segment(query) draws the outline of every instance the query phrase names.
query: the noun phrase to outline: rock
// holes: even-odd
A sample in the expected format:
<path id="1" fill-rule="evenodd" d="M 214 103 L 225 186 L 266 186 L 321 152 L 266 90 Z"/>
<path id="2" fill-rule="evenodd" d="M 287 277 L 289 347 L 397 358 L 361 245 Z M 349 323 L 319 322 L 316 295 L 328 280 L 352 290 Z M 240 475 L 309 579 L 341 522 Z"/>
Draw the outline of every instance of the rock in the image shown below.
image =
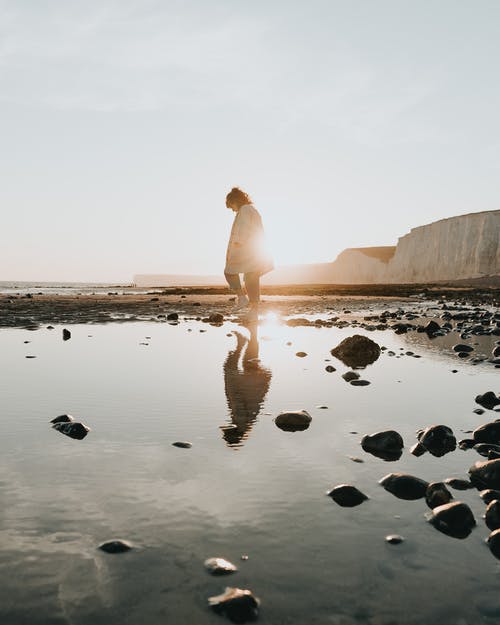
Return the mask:
<path id="1" fill-rule="evenodd" d="M 499 403 L 500 405 L 500 400 L 497 396 L 493 391 L 489 391 L 481 395 L 477 395 L 475 399 L 476 403 L 480 404 L 482 406 L 487 409 L 491 409 L 495 408 Z"/>
<path id="2" fill-rule="evenodd" d="M 260 601 L 250 590 L 237 588 L 226 587 L 225 592 L 221 595 L 210 597 L 208 600 L 210 606 L 218 613 L 227 616 L 233 623 L 242 624 L 247 622 L 256 620 L 258 616 Z"/>
<path id="3" fill-rule="evenodd" d="M 399 473 L 391 473 L 382 478 L 379 482 L 383 487 L 387 491 L 401 499 L 410 500 L 415 500 L 425 497 L 426 491 L 429 483 L 419 478 L 407 474 Z"/>
<path id="4" fill-rule="evenodd" d="M 462 490 L 460 491 L 468 490 L 474 488 L 474 485 L 468 480 L 456 478 L 446 478 L 444 482 L 452 488 L 456 490 Z"/>
<path id="5" fill-rule="evenodd" d="M 473 448 L 481 455 L 485 457 L 489 457 L 490 452 L 493 451 L 500 454 L 500 445 L 497 445 L 489 443 L 479 443 L 475 444 Z"/>
<path id="6" fill-rule="evenodd" d="M 479 489 L 491 488 L 494 489 L 500 489 L 500 459 L 495 459 L 482 462 L 475 463 L 469 470 L 471 482 Z"/>
<path id="7" fill-rule="evenodd" d="M 500 529 L 500 500 L 492 500 L 488 505 L 485 514 L 485 521 L 488 528 L 493 531 L 493 530 Z"/>
<path id="8" fill-rule="evenodd" d="M 325 371 L 329 372 L 332 373 L 330 372 L 334 372 L 336 371 L 335 367 L 331 366 L 332 365 L 328 365 L 325 367 Z"/>
<path id="9" fill-rule="evenodd" d="M 433 336 L 437 332 L 441 330 L 441 329 L 440 325 L 436 322 L 432 320 L 431 320 L 424 326 L 423 331 L 429 335 L 429 336 Z"/>
<path id="10" fill-rule="evenodd" d="M 385 541 L 390 544 L 398 544 L 402 543 L 405 539 L 401 536 L 396 534 L 390 534 L 392 535 L 388 535 L 385 537 Z"/>
<path id="11" fill-rule="evenodd" d="M 103 551 L 110 554 L 125 553 L 133 548 L 131 544 L 127 541 L 118 539 L 102 543 L 98 548 Z"/>
<path id="12" fill-rule="evenodd" d="M 404 444 L 403 440 L 400 434 L 393 430 L 388 430 L 375 433 L 370 435 L 366 435 L 362 438 L 361 443 L 363 450 L 384 460 L 389 461 L 396 461 L 401 457 Z"/>
<path id="13" fill-rule="evenodd" d="M 493 358 L 495 358 L 500 357 L 500 345 L 498 345 L 492 350 L 492 354 Z"/>
<path id="14" fill-rule="evenodd" d="M 218 557 L 214 557 L 206 560 L 204 563 L 205 568 L 213 575 L 225 575 L 233 573 L 238 570 L 236 566 L 227 560 L 223 558 Z"/>
<path id="15" fill-rule="evenodd" d="M 341 376 L 345 381 L 350 382 L 353 380 L 356 380 L 360 378 L 360 375 L 357 373 L 353 371 L 348 371 Z"/>
<path id="16" fill-rule="evenodd" d="M 179 316 L 177 312 L 170 312 L 166 317 L 167 321 L 177 321 L 179 318 Z"/>
<path id="17" fill-rule="evenodd" d="M 293 432 L 296 431 L 302 431 L 308 428 L 312 419 L 308 411 L 302 410 L 300 411 L 293 411 L 280 413 L 275 419 L 275 423 L 277 427 L 285 431 Z"/>
<path id="18" fill-rule="evenodd" d="M 374 362 L 379 358 L 381 350 L 379 345 L 367 337 L 360 335 L 354 335 L 343 340 L 338 346 L 331 350 L 331 354 L 340 360 L 349 367 L 364 367 Z"/>
<path id="19" fill-rule="evenodd" d="M 494 500 L 500 499 L 500 491 L 492 489 L 485 489 L 480 492 L 480 496 L 483 501 L 487 504 Z"/>
<path id="20" fill-rule="evenodd" d="M 465 344 L 458 344 L 453 347 L 454 352 L 469 352 L 469 353 L 474 351 L 474 349 L 472 346 Z"/>
<path id="21" fill-rule="evenodd" d="M 496 557 L 500 559 L 500 529 L 496 529 L 491 533 L 486 541 L 489 547 L 492 554 Z"/>
<path id="22" fill-rule="evenodd" d="M 428 451 L 418 442 L 417 443 L 413 445 L 410 449 L 410 453 L 416 457 L 420 457 Z"/>
<path id="23" fill-rule="evenodd" d="M 478 409 L 474 409 L 473 412 L 474 413 L 478 415 L 480 415 L 484 414 L 485 410 L 480 408 L 476 408 Z"/>
<path id="24" fill-rule="evenodd" d="M 477 428 L 473 431 L 473 438 L 476 443 L 500 444 L 500 421 L 494 421 L 482 425 Z"/>
<path id="25" fill-rule="evenodd" d="M 353 507 L 359 505 L 364 501 L 368 499 L 368 497 L 354 486 L 346 484 L 342 484 L 335 487 L 327 493 L 337 504 L 343 507 Z"/>
<path id="26" fill-rule="evenodd" d="M 451 429 L 444 425 L 434 425 L 428 427 L 419 434 L 418 437 L 419 443 L 434 456 L 440 457 L 456 449 L 456 439 Z"/>
<path id="27" fill-rule="evenodd" d="M 174 446 L 180 448 L 186 448 L 184 449 L 190 448 L 192 447 L 192 443 L 187 441 L 177 441 L 171 444 Z"/>
<path id="28" fill-rule="evenodd" d="M 355 386 L 365 386 L 370 385 L 370 382 L 366 380 L 360 379 L 358 380 L 352 380 L 350 383 L 350 385 Z"/>
<path id="29" fill-rule="evenodd" d="M 71 337 L 71 332 L 68 330 L 67 329 L 63 329 L 62 334 L 63 340 L 66 341 L 70 339 Z"/>
<path id="30" fill-rule="evenodd" d="M 461 539 L 465 538 L 469 535 L 476 524 L 473 514 L 468 505 L 462 502 L 456 501 L 445 504 L 434 509 L 428 518 L 429 522 L 437 529 L 443 533 L 450 536 Z"/>
<path id="31" fill-rule="evenodd" d="M 52 427 L 58 431 L 74 439 L 81 440 L 86 437 L 90 429 L 85 425 L 79 422 L 55 422 Z"/>
<path id="32" fill-rule="evenodd" d="M 302 351 L 300 351 L 296 353 L 296 356 L 302 358 L 307 356 L 307 353 Z"/>
<path id="33" fill-rule="evenodd" d="M 58 423 L 67 423 L 74 422 L 74 418 L 70 415 L 68 414 L 64 414 L 56 417 L 49 422 L 53 424 Z"/>
<path id="34" fill-rule="evenodd" d="M 432 509 L 445 504 L 449 502 L 453 498 L 450 492 L 446 487 L 444 483 L 440 482 L 435 482 L 429 484 L 426 490 L 425 497 L 427 505 Z"/>
<path id="35" fill-rule="evenodd" d="M 213 313 L 209 315 L 208 319 L 209 323 L 216 324 L 221 324 L 224 322 L 224 318 L 223 314 L 219 313 Z"/>

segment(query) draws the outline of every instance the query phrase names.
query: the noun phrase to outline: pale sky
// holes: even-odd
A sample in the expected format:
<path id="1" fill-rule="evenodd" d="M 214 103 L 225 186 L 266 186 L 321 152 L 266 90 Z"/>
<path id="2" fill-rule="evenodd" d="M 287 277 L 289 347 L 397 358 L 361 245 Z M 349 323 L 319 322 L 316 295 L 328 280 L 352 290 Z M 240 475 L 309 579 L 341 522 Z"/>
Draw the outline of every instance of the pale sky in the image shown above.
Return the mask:
<path id="1" fill-rule="evenodd" d="M 0 280 L 97 281 L 130 282 L 134 273 L 222 273 L 233 213 L 225 208 L 225 194 L 236 184 L 248 191 L 261 212 L 276 265 L 331 261 L 346 247 L 395 244 L 410 228 L 450 216 L 499 208 L 500 151 L 500 1 L 491 0 L 143 0 L 0 0 Z"/>

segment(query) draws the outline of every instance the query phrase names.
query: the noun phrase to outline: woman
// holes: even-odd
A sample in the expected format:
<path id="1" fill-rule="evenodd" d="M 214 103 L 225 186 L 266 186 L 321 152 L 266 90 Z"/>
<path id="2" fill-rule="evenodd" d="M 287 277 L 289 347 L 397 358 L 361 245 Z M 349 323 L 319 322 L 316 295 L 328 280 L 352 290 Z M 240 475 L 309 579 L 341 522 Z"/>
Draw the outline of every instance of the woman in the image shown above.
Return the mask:
<path id="1" fill-rule="evenodd" d="M 256 311 L 260 300 L 260 276 L 272 270 L 274 266 L 272 259 L 265 249 L 264 234 L 261 217 L 247 194 L 235 186 L 226 197 L 226 207 L 234 211 L 235 216 L 228 245 L 226 257 L 225 276 L 230 288 L 237 293 L 237 299 L 236 310 L 249 305 Z M 244 279 L 247 295 L 244 294 L 240 280 L 239 274 L 244 274 Z"/>

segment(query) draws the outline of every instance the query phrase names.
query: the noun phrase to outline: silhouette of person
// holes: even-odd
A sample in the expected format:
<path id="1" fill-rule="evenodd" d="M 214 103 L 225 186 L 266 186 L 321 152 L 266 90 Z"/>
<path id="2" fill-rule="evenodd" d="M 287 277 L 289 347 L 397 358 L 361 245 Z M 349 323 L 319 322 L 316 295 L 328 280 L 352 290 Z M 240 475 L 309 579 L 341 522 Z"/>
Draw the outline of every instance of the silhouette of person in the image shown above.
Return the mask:
<path id="1" fill-rule="evenodd" d="M 229 447 L 239 447 L 247 439 L 261 409 L 270 386 L 272 375 L 271 371 L 260 364 L 258 357 L 259 353 L 258 333 L 257 322 L 249 324 L 250 340 L 239 332 L 234 331 L 237 341 L 236 348 L 229 352 L 223 366 L 226 398 L 232 424 L 221 426 L 223 437 Z M 241 357 L 243 367 L 239 367 Z"/>

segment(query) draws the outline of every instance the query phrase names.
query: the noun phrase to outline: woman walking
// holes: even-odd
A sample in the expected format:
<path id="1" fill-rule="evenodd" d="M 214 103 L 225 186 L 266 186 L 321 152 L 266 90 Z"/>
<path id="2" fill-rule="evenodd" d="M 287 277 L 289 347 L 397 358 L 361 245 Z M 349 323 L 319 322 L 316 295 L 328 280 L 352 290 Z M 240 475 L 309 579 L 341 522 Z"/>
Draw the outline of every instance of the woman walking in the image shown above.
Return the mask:
<path id="1" fill-rule="evenodd" d="M 226 195 L 226 207 L 234 211 L 235 215 L 227 250 L 226 259 L 226 264 L 224 273 L 229 286 L 237 295 L 236 309 L 241 309 L 249 304 L 252 309 L 256 311 L 260 300 L 260 276 L 272 270 L 274 266 L 272 259 L 265 249 L 264 232 L 261 217 L 248 195 L 236 186 Z M 243 274 L 247 296 L 243 291 L 239 274 Z"/>

